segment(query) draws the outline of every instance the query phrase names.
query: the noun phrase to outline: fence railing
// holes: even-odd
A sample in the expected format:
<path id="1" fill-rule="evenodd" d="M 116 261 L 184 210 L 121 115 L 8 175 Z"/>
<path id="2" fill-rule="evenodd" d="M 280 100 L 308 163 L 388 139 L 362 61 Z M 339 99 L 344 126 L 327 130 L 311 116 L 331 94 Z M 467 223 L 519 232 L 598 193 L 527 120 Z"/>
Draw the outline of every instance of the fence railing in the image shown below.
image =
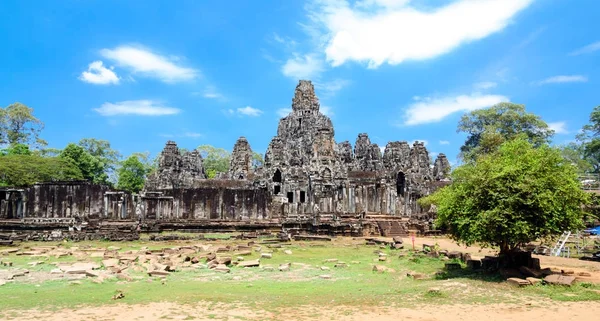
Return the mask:
<path id="1" fill-rule="evenodd" d="M 586 190 L 600 190 L 600 174 L 582 174 L 580 175 L 579 176 L 579 180 L 583 189 Z"/>

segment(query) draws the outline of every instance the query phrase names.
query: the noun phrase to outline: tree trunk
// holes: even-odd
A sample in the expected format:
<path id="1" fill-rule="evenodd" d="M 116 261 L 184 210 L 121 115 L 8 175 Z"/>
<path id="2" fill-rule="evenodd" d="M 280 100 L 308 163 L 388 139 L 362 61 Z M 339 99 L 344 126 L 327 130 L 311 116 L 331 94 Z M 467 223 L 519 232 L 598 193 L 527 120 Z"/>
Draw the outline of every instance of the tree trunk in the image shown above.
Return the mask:
<path id="1" fill-rule="evenodd" d="M 518 268 L 521 266 L 528 266 L 531 256 L 531 252 L 523 252 L 518 249 L 517 244 L 510 244 L 504 241 L 499 244 L 500 248 L 499 258 L 500 262 L 499 266 L 503 268 Z"/>

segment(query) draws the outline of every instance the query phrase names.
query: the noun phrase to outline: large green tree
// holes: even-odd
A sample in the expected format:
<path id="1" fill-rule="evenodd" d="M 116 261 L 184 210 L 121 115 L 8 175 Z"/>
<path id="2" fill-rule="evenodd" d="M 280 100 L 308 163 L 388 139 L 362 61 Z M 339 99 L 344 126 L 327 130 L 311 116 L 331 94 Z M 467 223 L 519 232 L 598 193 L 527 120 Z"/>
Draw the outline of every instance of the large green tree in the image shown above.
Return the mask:
<path id="1" fill-rule="evenodd" d="M 13 155 L 0 156 L 0 186 L 22 187 L 29 186 L 37 182 L 41 182 L 65 180 L 79 180 L 84 178 L 80 170 L 73 164 L 69 161 L 58 157 L 41 157 L 37 155 L 33 155 L 11 154 Z"/>
<path id="2" fill-rule="evenodd" d="M 593 171 L 594 168 L 591 163 L 585 152 L 585 145 L 572 142 L 571 143 L 564 145 L 558 147 L 563 157 L 574 166 L 579 173 L 585 173 Z"/>
<path id="3" fill-rule="evenodd" d="M 589 119 L 589 123 L 584 126 L 580 134 L 578 134 L 577 139 L 581 144 L 581 146 L 585 160 L 592 166 L 591 171 L 595 173 L 600 173 L 600 106 L 596 106 L 592 111 Z"/>
<path id="4" fill-rule="evenodd" d="M 110 142 L 109 141 L 92 138 L 84 138 L 79 141 L 78 145 L 82 147 L 91 155 L 101 162 L 101 164 L 103 171 L 107 176 L 110 183 L 113 184 L 117 182 L 117 178 L 115 172 L 116 168 L 120 165 L 121 156 L 119 152 L 111 148 Z"/>
<path id="5" fill-rule="evenodd" d="M 143 164 L 147 174 L 149 174 L 155 171 L 158 167 L 159 154 L 155 158 L 150 158 L 150 153 L 148 152 L 135 152 L 129 157 L 133 156 L 137 157 L 139 161 Z"/>
<path id="6" fill-rule="evenodd" d="M 545 144 L 537 147 L 524 137 L 505 142 L 497 150 L 487 154 L 477 156 L 475 161 L 458 167 L 452 173 L 453 184 L 439 190 L 419 203 L 434 203 L 438 212 L 437 225 L 446 227 L 454 239 L 469 244 L 477 242 L 487 245 L 499 246 L 501 254 L 509 257 L 520 246 L 532 241 L 567 231 L 575 231 L 582 227 L 582 205 L 588 203 L 588 195 L 581 189 L 575 168 L 563 158 L 558 150 Z"/>
<path id="7" fill-rule="evenodd" d="M 70 142 L 60 154 L 60 157 L 71 162 L 73 164 L 81 171 L 83 178 L 97 184 L 108 184 L 108 176 L 105 171 L 105 164 L 100 160 L 92 155 L 81 146 L 71 143 Z"/>
<path id="8" fill-rule="evenodd" d="M 252 159 L 252 165 L 254 169 L 256 169 L 263 166 L 264 164 L 264 159 L 261 153 L 253 152 Z"/>
<path id="9" fill-rule="evenodd" d="M 200 153 L 203 159 L 203 164 L 208 178 L 214 178 L 217 173 L 224 173 L 228 171 L 231 157 L 230 153 L 224 149 L 215 147 L 210 145 L 200 145 L 197 149 Z"/>
<path id="10" fill-rule="evenodd" d="M 62 150 L 61 149 L 45 147 L 35 151 L 36 154 L 43 157 L 58 157 L 60 154 Z"/>
<path id="11" fill-rule="evenodd" d="M 106 140 L 102 140 L 91 138 L 84 138 L 79 141 L 78 145 L 82 147 L 89 153 L 93 156 L 105 163 L 109 166 L 114 168 L 120 161 L 121 156 L 119 152 L 111 148 L 110 142 Z"/>
<path id="12" fill-rule="evenodd" d="M 118 170 L 118 181 L 117 188 L 134 193 L 137 193 L 143 189 L 146 177 L 148 173 L 149 169 L 140 159 L 136 154 L 129 156 L 126 160 L 122 162 Z"/>
<path id="13" fill-rule="evenodd" d="M 36 147 L 45 146 L 46 142 L 40 138 L 39 134 L 44 127 L 43 122 L 34 116 L 33 109 L 21 103 L 17 102 L 4 108 L 0 108 L 0 144 L 6 144 L 10 145 L 17 144 L 23 144 Z"/>
<path id="14" fill-rule="evenodd" d="M 14 144 L 10 145 L 6 148 L 0 149 L 0 155 L 31 155 L 32 153 L 30 150 L 28 145 L 17 143 L 19 144 Z"/>
<path id="15" fill-rule="evenodd" d="M 490 153 L 495 151 L 503 143 L 515 138 L 520 135 L 525 135 L 529 142 L 536 146 L 548 143 L 550 138 L 554 133 L 540 117 L 534 114 L 526 112 L 524 105 L 509 103 L 500 103 L 489 108 L 472 111 L 461 118 L 458 127 L 458 132 L 463 132 L 467 134 L 467 138 L 463 146 L 461 146 L 461 157 L 466 161 L 473 161 L 477 155 Z"/>

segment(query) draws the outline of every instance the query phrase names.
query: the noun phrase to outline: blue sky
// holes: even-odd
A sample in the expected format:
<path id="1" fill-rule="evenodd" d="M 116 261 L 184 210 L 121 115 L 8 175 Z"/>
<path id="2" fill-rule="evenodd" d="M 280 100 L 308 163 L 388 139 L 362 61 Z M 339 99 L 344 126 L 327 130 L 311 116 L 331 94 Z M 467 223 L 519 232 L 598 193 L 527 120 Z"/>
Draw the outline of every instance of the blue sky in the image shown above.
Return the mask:
<path id="1" fill-rule="evenodd" d="M 556 129 L 555 144 L 569 142 L 586 122 L 593 107 L 600 104 L 600 20 L 600 2 L 595 0 L 412 0 L 218 1 L 8 1 L 0 2 L 0 107 L 19 101 L 31 107 L 46 126 L 42 134 L 51 147 L 63 148 L 67 143 L 90 137 L 107 140 L 124 155 L 147 151 L 155 156 L 169 139 L 188 149 L 205 143 L 231 150 L 238 136 L 246 136 L 255 151 L 264 153 L 283 113 L 290 109 L 294 88 L 300 78 L 313 80 L 324 111 L 333 119 L 337 141 L 349 140 L 353 144 L 359 133 L 366 132 L 380 147 L 393 140 L 425 140 L 430 153 L 445 153 L 454 162 L 465 135 L 455 133 L 458 120 L 463 113 L 507 100 L 525 105 L 529 111 L 540 115 Z"/>

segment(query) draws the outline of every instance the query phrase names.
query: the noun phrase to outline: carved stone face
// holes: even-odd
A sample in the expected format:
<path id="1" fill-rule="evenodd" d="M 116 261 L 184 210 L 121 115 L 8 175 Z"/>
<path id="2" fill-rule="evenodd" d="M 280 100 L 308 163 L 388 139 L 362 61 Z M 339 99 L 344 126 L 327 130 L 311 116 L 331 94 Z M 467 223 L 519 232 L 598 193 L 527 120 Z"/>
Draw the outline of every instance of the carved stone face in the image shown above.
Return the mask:
<path id="1" fill-rule="evenodd" d="M 429 155 L 423 143 L 415 143 L 411 146 L 405 141 L 388 142 L 383 153 L 378 144 L 372 142 L 366 133 L 359 134 L 353 147 L 348 141 L 336 144 L 334 128 L 330 118 L 320 112 L 319 100 L 310 81 L 300 81 L 295 90 L 292 102 L 292 112 L 280 120 L 277 129 L 277 134 L 271 141 L 267 149 L 263 168 L 255 170 L 252 166 L 253 151 L 245 137 L 240 137 L 233 147 L 228 174 L 219 178 L 233 180 L 249 180 L 255 188 L 267 186 L 270 196 L 277 194 L 285 197 L 289 193 L 304 195 L 306 203 L 321 204 L 324 211 L 333 211 L 340 205 L 345 212 L 352 208 L 354 212 L 372 211 L 374 202 L 378 202 L 376 208 L 392 207 L 406 198 L 396 199 L 397 176 L 400 171 L 404 174 L 404 193 L 408 193 L 411 199 L 413 191 L 427 190 L 427 181 L 442 178 L 449 172 L 449 163 L 441 153 L 431 169 Z M 158 171 L 148 179 L 148 186 L 159 186 L 166 188 L 190 186 L 199 179 L 205 179 L 201 156 L 194 151 L 189 153 L 180 152 L 175 142 L 168 142 L 161 155 Z M 335 192 L 339 186 L 347 190 L 347 194 Z M 294 202 L 302 197 L 292 196 Z M 376 200 L 372 199 L 373 195 L 378 195 Z"/>

